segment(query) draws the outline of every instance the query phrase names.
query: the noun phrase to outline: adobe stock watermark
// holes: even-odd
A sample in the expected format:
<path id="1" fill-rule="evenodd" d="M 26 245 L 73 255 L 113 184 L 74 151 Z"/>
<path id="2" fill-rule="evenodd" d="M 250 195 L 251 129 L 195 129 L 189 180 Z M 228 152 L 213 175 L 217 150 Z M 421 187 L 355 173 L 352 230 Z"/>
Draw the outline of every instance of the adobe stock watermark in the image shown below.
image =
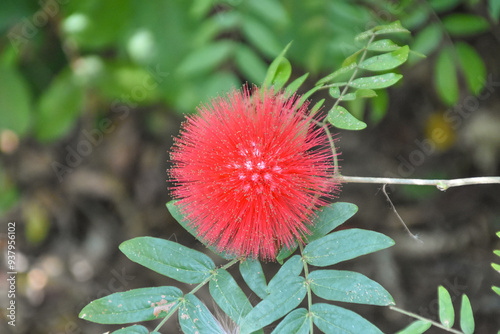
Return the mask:
<path id="1" fill-rule="evenodd" d="M 65 150 L 66 151 L 65 160 L 61 162 L 57 161 L 52 161 L 51 166 L 60 182 L 64 181 L 64 176 L 73 172 L 75 168 L 81 165 L 85 158 L 92 154 L 93 150 L 103 142 L 105 135 L 112 133 L 116 128 L 115 121 L 122 121 L 129 117 L 131 110 L 137 107 L 139 102 L 144 101 L 148 95 L 162 83 L 169 74 L 168 72 L 162 72 L 158 64 L 156 67 L 149 66 L 146 70 L 150 73 L 145 76 L 140 84 L 133 87 L 129 94 L 122 94 L 120 98 L 115 99 L 110 106 L 110 110 L 115 114 L 112 118 L 106 117 L 100 120 L 96 127 L 90 130 L 82 129 L 80 139 L 76 145 L 66 145 Z"/>
<path id="2" fill-rule="evenodd" d="M 105 288 L 103 288 L 93 297 L 89 296 L 87 299 L 83 299 L 80 304 L 76 305 L 76 308 L 74 314 L 79 314 L 82 309 L 93 300 L 101 298 L 117 292 L 125 291 L 130 282 L 134 280 L 137 276 L 130 275 L 125 272 L 125 268 L 122 267 L 120 271 L 112 268 L 110 272 L 112 276 L 109 280 Z M 71 319 L 67 319 L 63 332 L 58 332 L 55 334 L 78 334 L 83 333 L 82 329 L 79 324 L 75 321 Z"/>
<path id="3" fill-rule="evenodd" d="M 38 34 L 39 30 L 47 25 L 50 19 L 54 18 L 61 10 L 61 5 L 69 4 L 69 0 L 41 0 L 39 3 L 41 8 L 30 17 L 25 17 L 7 33 L 7 37 L 12 45 L 18 52 L 32 39 Z"/>
<path id="4" fill-rule="evenodd" d="M 422 140 L 417 139 L 413 140 L 416 147 L 406 156 L 400 155 L 396 156 L 399 163 L 396 174 L 390 171 L 386 171 L 384 177 L 402 178 L 409 177 L 416 171 L 416 168 L 424 164 L 425 160 L 436 151 L 436 143 L 440 144 L 448 140 L 449 134 L 442 128 L 438 127 L 432 130 L 431 137 L 433 140 L 427 138 Z M 480 107 L 480 102 L 488 99 L 495 92 L 495 88 L 500 86 L 500 81 L 494 81 L 492 74 L 489 74 L 486 80 L 484 88 L 477 96 L 469 95 L 462 100 L 463 101 L 443 114 L 444 121 L 455 131 Z"/>

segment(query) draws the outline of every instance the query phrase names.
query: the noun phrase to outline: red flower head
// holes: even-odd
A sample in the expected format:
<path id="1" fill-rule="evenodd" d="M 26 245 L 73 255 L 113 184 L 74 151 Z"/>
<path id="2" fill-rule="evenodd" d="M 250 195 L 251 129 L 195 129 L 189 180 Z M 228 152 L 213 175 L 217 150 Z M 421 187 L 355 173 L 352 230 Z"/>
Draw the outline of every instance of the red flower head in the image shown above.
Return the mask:
<path id="1" fill-rule="evenodd" d="M 299 107 L 297 97 L 287 98 L 257 89 L 251 94 L 245 87 L 242 91 L 234 91 L 225 98 L 219 98 L 199 108 L 199 115 L 188 117 L 181 130 L 181 137 L 176 139 L 171 155 L 173 166 L 169 173 L 176 185 L 173 189 L 173 196 L 179 200 L 180 209 L 197 233 L 202 242 L 230 255 L 268 259 L 274 259 L 280 247 L 293 245 L 295 241 L 306 235 L 314 217 L 314 210 L 328 203 L 324 200 L 330 198 L 337 185 L 333 178 L 332 153 L 325 132 L 313 125 L 312 116 L 307 114 L 307 103 Z"/>

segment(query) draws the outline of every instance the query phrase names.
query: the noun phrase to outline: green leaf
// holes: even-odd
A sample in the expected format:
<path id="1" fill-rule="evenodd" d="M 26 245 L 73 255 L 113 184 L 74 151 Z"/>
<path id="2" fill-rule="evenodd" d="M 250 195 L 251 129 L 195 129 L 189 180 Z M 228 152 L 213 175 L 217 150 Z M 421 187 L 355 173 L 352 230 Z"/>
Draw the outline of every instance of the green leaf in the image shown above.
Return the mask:
<path id="1" fill-rule="evenodd" d="M 289 313 L 270 334 L 288 334 L 292 333 L 297 334 L 308 334 L 310 329 L 309 325 L 309 321 L 308 314 L 307 310 L 303 308 L 299 308 Z"/>
<path id="2" fill-rule="evenodd" d="M 447 16 L 442 19 L 442 23 L 446 30 L 450 35 L 460 37 L 473 35 L 485 32 L 489 30 L 490 26 L 487 19 L 477 15 L 469 14 L 455 13 Z"/>
<path id="3" fill-rule="evenodd" d="M 462 301 L 460 315 L 460 327 L 464 333 L 465 334 L 473 334 L 475 326 L 472 308 L 468 297 L 464 294 L 462 296 Z"/>
<path id="4" fill-rule="evenodd" d="M 429 3 L 430 4 L 432 9 L 439 13 L 446 11 L 448 11 L 454 8 L 459 5 L 462 1 L 463 0 L 430 0 Z"/>
<path id="5" fill-rule="evenodd" d="M 359 78 L 354 80 L 350 84 L 350 86 L 355 88 L 362 89 L 377 89 L 386 88 L 393 85 L 399 81 L 402 77 L 402 75 L 393 73 L 386 73 L 386 74 L 368 77 Z"/>
<path id="6" fill-rule="evenodd" d="M 363 49 L 359 49 L 361 50 L 358 50 L 344 60 L 342 64 L 342 67 L 348 67 L 352 65 L 353 64 L 357 64 L 357 59 L 359 55 L 363 52 Z"/>
<path id="7" fill-rule="evenodd" d="M 274 32 L 270 29 L 263 23 L 259 21 L 254 19 L 250 16 L 243 16 L 242 29 L 243 34 L 248 41 L 267 56 L 273 57 L 277 54 L 279 54 L 282 47 Z"/>
<path id="8" fill-rule="evenodd" d="M 389 39 L 384 39 L 376 41 L 375 41 L 368 46 L 367 50 L 371 51 L 384 52 L 389 52 L 397 50 L 401 47 Z"/>
<path id="9" fill-rule="evenodd" d="M 180 326 L 184 334 L 204 334 L 223 333 L 224 331 L 220 324 L 204 304 L 194 295 L 190 293 L 186 295 L 179 308 L 179 312 L 178 317 Z"/>
<path id="10" fill-rule="evenodd" d="M 355 37 L 355 41 L 359 41 L 370 38 L 373 35 L 391 34 L 396 33 L 410 33 L 408 30 L 401 25 L 400 21 L 395 21 L 387 25 L 380 25 L 373 28 L 367 31 L 363 32 L 359 34 Z"/>
<path id="11" fill-rule="evenodd" d="M 498 272 L 499 274 L 500 272 L 500 265 L 495 263 L 491 263 L 492 268 Z"/>
<path id="12" fill-rule="evenodd" d="M 240 334 L 248 334 L 270 324 L 285 315 L 299 305 L 305 296 L 307 291 L 305 284 L 305 279 L 301 276 L 294 276 L 286 280 L 280 288 L 279 290 L 273 290 L 271 294 L 254 307 L 250 312 L 243 320 L 240 325 Z"/>
<path id="13" fill-rule="evenodd" d="M 438 286 L 438 291 L 439 316 L 440 321 L 445 327 L 450 328 L 454 325 L 454 310 L 450 294 L 443 286 Z"/>
<path id="14" fill-rule="evenodd" d="M 451 106 L 457 102 L 459 97 L 459 90 L 457 77 L 454 62 L 453 51 L 447 47 L 442 49 L 436 61 L 434 75 L 434 79 L 437 93 L 441 99 L 446 105 Z"/>
<path id="15" fill-rule="evenodd" d="M 492 286 L 492 290 L 500 296 L 500 287 L 494 286 Z"/>
<path id="16" fill-rule="evenodd" d="M 238 324 L 242 318 L 251 311 L 252 307 L 244 292 L 243 292 L 234 279 L 225 269 L 218 269 L 209 284 L 209 291 L 215 301 L 224 312 L 234 321 Z"/>
<path id="17" fill-rule="evenodd" d="M 68 133 L 74 126 L 83 106 L 83 101 L 84 93 L 82 89 L 75 84 L 71 71 L 66 69 L 56 77 L 42 94 L 38 102 L 38 111 L 35 117 L 35 135 L 39 141 L 46 142 L 55 140 Z"/>
<path id="18" fill-rule="evenodd" d="M 79 315 L 80 318 L 96 323 L 105 324 L 121 324 L 152 320 L 165 317 L 171 309 L 175 307 L 182 296 L 182 291 L 176 287 L 166 286 L 161 287 L 143 288 L 112 294 L 93 301 L 83 308 Z"/>
<path id="19" fill-rule="evenodd" d="M 484 88 L 484 84 L 486 81 L 486 67 L 482 59 L 473 47 L 466 43 L 462 42 L 457 42 L 455 46 L 461 68 L 465 77 L 466 83 L 468 88 L 470 92 L 477 95 Z"/>
<path id="20" fill-rule="evenodd" d="M 285 96 L 291 96 L 296 93 L 299 87 L 304 83 L 307 78 L 309 74 L 310 73 L 307 73 L 296 79 L 287 86 L 285 90 Z"/>
<path id="21" fill-rule="evenodd" d="M 387 112 L 389 100 L 389 98 L 386 90 L 379 90 L 377 96 L 371 99 L 370 99 L 369 103 L 371 108 L 370 107 L 371 112 L 370 112 L 369 116 L 372 122 L 376 123 L 380 121 L 385 115 Z"/>
<path id="22" fill-rule="evenodd" d="M 129 259 L 161 274 L 182 282 L 192 284 L 201 282 L 211 275 L 211 271 L 215 270 L 215 264 L 207 255 L 171 241 L 150 237 L 138 237 L 122 243 L 119 248 Z"/>
<path id="23" fill-rule="evenodd" d="M 273 61 L 269 66 L 264 81 L 263 85 L 266 87 L 270 88 L 276 80 L 278 76 L 284 77 L 283 74 L 280 74 L 280 69 L 283 70 L 284 66 L 280 64 L 285 60 L 284 56 L 290 47 L 291 45 L 291 41 Z M 288 64 L 290 63 L 287 60 Z"/>
<path id="24" fill-rule="evenodd" d="M 278 91 L 282 89 L 282 88 L 286 83 L 290 77 L 292 69 L 290 63 L 287 59 L 283 57 L 278 65 L 275 76 L 271 84 L 273 86 L 275 91 Z"/>
<path id="25" fill-rule="evenodd" d="M 149 334 L 149 330 L 145 327 L 140 325 L 131 325 L 133 326 L 126 327 L 112 332 L 111 334 Z"/>
<path id="26" fill-rule="evenodd" d="M 276 261 L 280 264 L 282 265 L 284 260 L 288 258 L 289 256 L 293 254 L 298 247 L 298 243 L 296 241 L 290 248 L 286 246 L 283 247 L 278 253 L 276 257 Z"/>
<path id="27" fill-rule="evenodd" d="M 498 256 L 500 257 L 500 250 L 494 250 L 493 253 Z"/>
<path id="28" fill-rule="evenodd" d="M 442 29 L 440 28 L 439 24 L 435 23 L 427 26 L 418 33 L 417 34 L 412 45 L 412 50 L 423 54 L 428 55 L 438 48 L 441 42 L 443 35 Z"/>
<path id="29" fill-rule="evenodd" d="M 313 115 L 317 113 L 321 108 L 323 105 L 325 101 L 325 99 L 322 99 L 316 103 L 310 111 L 309 114 Z"/>
<path id="30" fill-rule="evenodd" d="M 174 219 L 192 235 L 198 240 L 198 234 L 196 231 L 196 229 L 190 226 L 190 222 L 184 219 L 184 215 L 181 212 L 180 207 L 176 204 L 179 200 L 172 200 L 166 204 L 167 207 Z M 235 256 L 230 256 L 225 253 L 217 251 L 215 247 L 207 245 L 204 245 L 208 248 L 214 253 L 224 258 L 225 259 L 230 260 L 235 258 Z"/>
<path id="31" fill-rule="evenodd" d="M 262 83 L 266 75 L 267 66 L 263 60 L 250 48 L 243 44 L 239 44 L 236 51 L 235 60 L 236 64 L 243 75 L 252 81 L 253 83 L 258 84 Z"/>
<path id="32" fill-rule="evenodd" d="M 327 119 L 330 123 L 336 127 L 341 129 L 352 130 L 360 130 L 366 128 L 367 124 L 357 119 L 348 112 L 344 107 L 337 105 L 328 112 Z"/>
<path id="33" fill-rule="evenodd" d="M 297 276 L 302 272 L 303 266 L 302 260 L 299 255 L 295 255 L 288 260 L 287 260 L 285 264 L 281 266 L 279 270 L 276 274 L 270 281 L 267 288 L 267 292 L 270 293 L 281 288 L 284 282 L 286 282 L 290 277 Z"/>
<path id="34" fill-rule="evenodd" d="M 378 283 L 359 273 L 350 271 L 332 270 L 315 270 L 309 274 L 308 278 L 311 282 L 311 289 L 316 295 L 324 299 L 335 301 L 384 306 L 390 305 L 394 305 L 394 301 L 390 294 Z"/>
<path id="35" fill-rule="evenodd" d="M 352 311 L 333 305 L 321 303 L 317 303 L 312 305 L 310 310 L 313 314 L 313 319 L 314 323 L 319 329 L 325 333 L 364 333 L 362 334 L 382 333 L 378 328 L 362 317 Z"/>
<path id="36" fill-rule="evenodd" d="M 240 263 L 239 269 L 242 276 L 245 282 L 254 293 L 262 299 L 266 298 L 268 296 L 266 279 L 264 275 L 262 267 L 258 259 L 246 259 Z"/>
<path id="37" fill-rule="evenodd" d="M 297 105 L 297 107 L 303 106 L 301 105 L 314 93 L 321 88 L 320 86 L 316 86 L 307 92 L 303 95 L 302 96 L 299 101 Z"/>
<path id="38" fill-rule="evenodd" d="M 31 115 L 31 93 L 29 90 L 28 85 L 21 74 L 14 67 L 0 67 L 0 124 L 0 132 L 4 129 L 8 129 L 14 132 L 19 136 L 23 136 L 29 128 Z"/>
<path id="39" fill-rule="evenodd" d="M 497 23 L 498 23 L 500 16 L 500 1 L 496 0 L 489 0 L 488 3 L 488 10 L 491 16 L 495 21 Z"/>
<path id="40" fill-rule="evenodd" d="M 282 3 L 278 1 L 257 1 L 251 1 L 245 2 L 246 7 L 247 6 L 259 17 L 274 25 L 283 25 L 287 24 L 288 18 L 287 10 L 284 8 Z"/>
<path id="41" fill-rule="evenodd" d="M 394 245 L 394 241 L 381 233 L 359 229 L 350 229 L 334 232 L 324 237 L 311 242 L 305 247 L 303 254 L 304 259 L 311 265 L 320 266 L 327 266 L 351 259 L 383 249 L 387 248 Z"/>
<path id="42" fill-rule="evenodd" d="M 422 320 L 418 320 L 411 323 L 411 324 L 400 331 L 399 331 L 395 334 L 419 334 L 423 333 L 429 329 L 432 325 L 430 322 Z"/>
<path id="43" fill-rule="evenodd" d="M 336 202 L 328 206 L 323 207 L 319 210 L 315 212 L 317 216 L 314 220 L 314 226 L 311 230 L 311 235 L 307 239 L 309 243 L 322 237 L 326 235 L 349 219 L 358 211 L 358 207 L 351 203 L 340 202 Z"/>
<path id="44" fill-rule="evenodd" d="M 226 40 L 213 42 L 203 47 L 196 49 L 191 53 L 179 64 L 178 73 L 184 76 L 193 76 L 208 72 L 213 70 L 229 58 L 235 48 L 235 44 L 233 42 Z"/>
<path id="45" fill-rule="evenodd" d="M 409 51 L 409 46 L 403 46 L 397 50 L 387 53 L 371 57 L 365 60 L 360 64 L 359 63 L 359 68 L 372 71 L 384 71 L 396 68 L 402 64 L 407 60 Z"/>
<path id="46" fill-rule="evenodd" d="M 357 66 L 356 62 L 351 64 L 347 66 L 343 67 L 342 67 L 329 75 L 323 78 L 316 83 L 316 86 L 324 85 L 325 84 L 332 81 L 338 77 L 344 75 L 345 75 L 353 71 Z"/>

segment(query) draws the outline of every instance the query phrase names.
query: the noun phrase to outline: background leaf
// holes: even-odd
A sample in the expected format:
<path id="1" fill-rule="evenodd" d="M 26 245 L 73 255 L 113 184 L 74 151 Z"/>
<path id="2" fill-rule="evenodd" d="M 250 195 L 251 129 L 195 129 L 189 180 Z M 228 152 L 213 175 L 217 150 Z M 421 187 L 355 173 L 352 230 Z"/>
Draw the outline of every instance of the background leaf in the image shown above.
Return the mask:
<path id="1" fill-rule="evenodd" d="M 226 270 L 218 269 L 216 273 L 209 282 L 209 291 L 215 301 L 224 312 L 234 321 L 238 324 L 242 318 L 246 316 L 251 311 L 252 307 L 245 294 L 238 285 L 232 276 Z"/>
<path id="2" fill-rule="evenodd" d="M 215 264 L 207 255 L 171 241 L 150 237 L 138 237 L 124 242 L 118 247 L 129 259 L 161 274 L 182 282 L 191 284 L 200 283 L 211 275 L 211 271 L 215 270 Z"/>
<path id="3" fill-rule="evenodd" d="M 248 47 L 243 44 L 239 44 L 237 50 L 236 49 L 235 60 L 239 70 L 255 84 L 260 85 L 265 78 L 266 73 L 267 69 L 267 65 L 263 61 L 252 49 Z"/>
<path id="4" fill-rule="evenodd" d="M 359 229 L 349 229 L 332 233 L 324 237 L 309 243 L 305 248 L 303 252 L 303 257 L 309 264 L 317 266 L 326 266 L 331 265 L 363 255 L 371 253 L 394 245 L 394 241 L 381 233 Z"/>
<path id="5" fill-rule="evenodd" d="M 311 282 L 311 288 L 314 293 L 321 298 L 329 300 L 383 306 L 394 305 L 394 301 L 391 296 L 380 284 L 357 272 L 336 270 L 315 270 L 310 273 L 308 278 Z"/>
<path id="6" fill-rule="evenodd" d="M 459 95 L 459 91 L 458 84 L 454 62 L 453 51 L 447 47 L 440 52 L 436 61 L 434 76 L 435 87 L 438 94 L 442 101 L 448 106 L 452 106 L 458 101 Z"/>
<path id="7" fill-rule="evenodd" d="M 454 310 L 450 294 L 443 286 L 439 286 L 438 289 L 439 314 L 440 321 L 445 327 L 450 328 L 454 325 Z"/>
<path id="8" fill-rule="evenodd" d="M 473 47 L 466 43 L 462 42 L 457 42 L 455 45 L 460 65 L 466 81 L 467 86 L 470 92 L 476 95 L 484 88 L 484 84 L 486 81 L 486 67 L 482 59 Z"/>
<path id="9" fill-rule="evenodd" d="M 374 333 L 378 334 L 382 333 L 378 328 L 362 317 L 352 311 L 333 305 L 321 303 L 312 304 L 311 311 L 313 315 L 314 324 L 325 333 L 358 333 L 369 334 Z"/>
<path id="10" fill-rule="evenodd" d="M 442 19 L 442 23 L 448 33 L 453 36 L 468 36 L 480 33 L 485 32 L 490 28 L 488 21 L 484 18 L 480 16 L 471 14 L 455 13 L 447 16 Z"/>
<path id="11" fill-rule="evenodd" d="M 125 292 L 115 293 L 110 295 L 93 301 L 83 308 L 79 315 L 80 318 L 93 322 L 103 324 L 120 324 L 152 320 L 165 317 L 172 308 L 175 307 L 178 301 L 183 295 L 182 291 L 176 287 L 168 286 L 164 287 L 140 288 Z"/>
<path id="12" fill-rule="evenodd" d="M 0 123 L 0 132 L 4 129 L 8 129 L 14 132 L 19 136 L 23 136 L 29 128 L 31 115 L 31 93 L 25 80 L 19 72 L 14 68 L 0 66 Z"/>

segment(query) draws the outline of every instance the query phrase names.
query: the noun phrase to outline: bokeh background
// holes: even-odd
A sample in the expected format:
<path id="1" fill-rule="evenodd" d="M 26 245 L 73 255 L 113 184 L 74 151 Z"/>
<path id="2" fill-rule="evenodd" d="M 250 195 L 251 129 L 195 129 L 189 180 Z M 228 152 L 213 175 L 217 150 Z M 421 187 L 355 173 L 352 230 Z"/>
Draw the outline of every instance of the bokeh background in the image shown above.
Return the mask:
<path id="1" fill-rule="evenodd" d="M 287 55 L 293 66 L 293 78 L 310 72 L 303 93 L 319 79 L 339 67 L 344 59 L 362 46 L 354 42 L 355 35 L 378 24 L 399 20 L 412 34 L 399 36 L 398 42 L 428 56 L 424 58 L 412 55 L 401 71 L 404 77 L 401 83 L 370 101 L 350 104 L 348 109 L 370 126 L 361 132 L 338 131 L 344 175 L 426 178 L 452 178 L 500 174 L 500 29 L 498 24 L 500 1 L 466 0 L 403 1 L 277 0 L 148 0 L 49 0 L 43 1 L 3 0 L 0 4 L 0 244 L 3 255 L 7 248 L 7 222 L 16 222 L 17 315 L 15 328 L 7 325 L 6 258 L 2 255 L 0 332 L 23 333 L 97 333 L 115 330 L 121 326 L 96 325 L 79 319 L 77 314 L 88 302 L 111 293 L 141 287 L 178 284 L 129 261 L 118 250 L 119 243 L 137 236 L 153 236 L 173 240 L 202 251 L 209 252 L 175 222 L 164 206 L 170 199 L 167 179 L 168 153 L 185 113 L 195 112 L 198 104 L 246 83 L 260 85 L 271 61 L 290 41 L 294 41 Z M 360 209 L 346 226 L 368 228 L 387 234 L 398 242 L 394 248 L 336 266 L 361 272 L 381 283 L 394 297 L 398 306 L 437 320 L 437 285 L 447 287 L 458 310 L 462 293 L 469 295 L 476 317 L 477 333 L 496 333 L 500 328 L 500 297 L 492 292 L 491 285 L 500 285 L 500 275 L 489 266 L 495 260 L 492 250 L 500 247 L 495 231 L 500 231 L 500 185 L 480 185 L 449 189 L 444 193 L 434 188 L 390 186 L 390 195 L 399 212 L 412 231 L 425 242 L 421 246 L 406 234 L 377 185 L 345 184 L 338 200 L 355 203 Z M 366 317 L 385 332 L 396 332 L 411 320 L 385 308 L 345 305 Z M 176 319 L 170 319 L 161 333 L 180 333 Z M 206 290 L 200 290 L 201 299 L 212 309 L 217 308 Z M 271 274 L 278 269 L 273 263 L 263 265 Z M 319 94 L 312 96 L 313 101 L 326 97 Z M 182 291 L 189 291 L 189 286 L 180 284 Z"/>

